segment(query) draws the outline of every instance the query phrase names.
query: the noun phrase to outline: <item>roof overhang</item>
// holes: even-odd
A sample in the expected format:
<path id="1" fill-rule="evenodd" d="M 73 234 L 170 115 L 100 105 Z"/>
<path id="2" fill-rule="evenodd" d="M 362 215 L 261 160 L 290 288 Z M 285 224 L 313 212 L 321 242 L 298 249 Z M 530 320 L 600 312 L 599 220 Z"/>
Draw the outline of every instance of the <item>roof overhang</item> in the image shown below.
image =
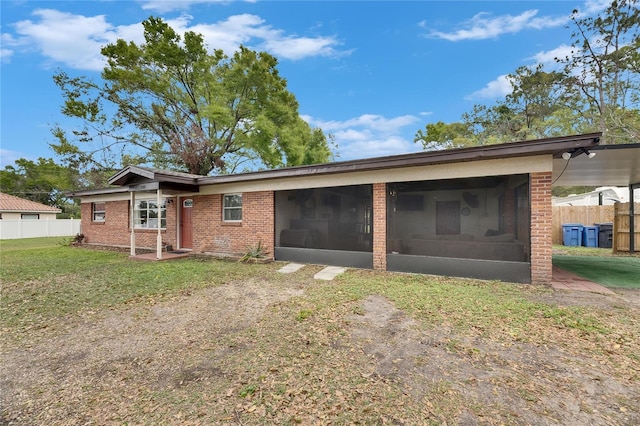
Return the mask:
<path id="1" fill-rule="evenodd" d="M 612 145 L 599 145 L 601 133 L 568 136 L 458 149 L 415 153 L 367 159 L 311 165 L 220 176 L 204 176 L 130 166 L 121 170 L 108 181 L 117 187 L 71 193 L 72 197 L 124 192 L 148 192 L 160 189 L 167 194 L 186 192 L 199 192 L 199 187 L 205 185 L 317 176 L 333 174 L 345 174 L 356 172 L 469 162 L 473 161 L 531 157 L 549 154 L 552 158 L 552 181 L 554 186 L 629 186 L 640 187 L 640 144 Z M 566 152 L 576 154 L 568 161 L 561 157 Z M 589 159 L 584 151 L 594 152 L 596 156 Z"/>
<path id="2" fill-rule="evenodd" d="M 601 145 L 592 147 L 587 150 L 595 155 L 592 159 L 583 153 L 567 160 L 562 158 L 562 153 L 554 155 L 552 181 L 554 186 L 640 186 L 640 143 L 635 144 Z"/>
<path id="3" fill-rule="evenodd" d="M 590 149 L 598 145 L 602 133 L 593 133 L 581 135 L 550 138 L 501 144 L 437 151 L 430 151 L 369 159 L 293 167 L 231 175 L 198 178 L 198 184 L 214 184 L 297 177 L 389 169 L 407 167 L 466 162 L 482 160 L 503 159 L 549 154 L 554 155 L 560 155 L 566 151 L 583 148 Z"/>
<path id="4" fill-rule="evenodd" d="M 169 193 L 174 192 L 199 192 L 199 187 L 197 180 L 200 176 L 183 173 L 160 170 L 149 169 L 133 166 L 128 166 L 109 179 L 109 185 L 128 186 L 128 191 L 133 192 L 138 192 L 155 191 L 159 189 Z"/>

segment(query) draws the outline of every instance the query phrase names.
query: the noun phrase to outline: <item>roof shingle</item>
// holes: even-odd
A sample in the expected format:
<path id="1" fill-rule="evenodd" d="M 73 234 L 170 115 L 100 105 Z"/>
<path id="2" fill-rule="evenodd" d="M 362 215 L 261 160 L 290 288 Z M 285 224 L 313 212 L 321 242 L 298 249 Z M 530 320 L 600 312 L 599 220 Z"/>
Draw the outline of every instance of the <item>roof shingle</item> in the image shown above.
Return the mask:
<path id="1" fill-rule="evenodd" d="M 57 208 L 32 201 L 24 199 L 0 192 L 0 211 L 23 212 L 44 212 L 59 213 L 62 211 Z"/>

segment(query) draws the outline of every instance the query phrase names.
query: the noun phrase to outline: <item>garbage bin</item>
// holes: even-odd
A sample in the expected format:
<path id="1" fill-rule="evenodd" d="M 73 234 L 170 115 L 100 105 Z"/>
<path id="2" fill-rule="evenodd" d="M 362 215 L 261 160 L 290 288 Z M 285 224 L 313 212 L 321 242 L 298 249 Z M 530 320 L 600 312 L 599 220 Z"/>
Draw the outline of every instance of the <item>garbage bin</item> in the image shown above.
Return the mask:
<path id="1" fill-rule="evenodd" d="M 613 223 L 602 223 L 598 224 L 594 224 L 598 227 L 598 247 L 603 248 L 612 248 L 613 228 Z"/>
<path id="2" fill-rule="evenodd" d="M 582 238 L 583 224 L 562 224 L 563 232 L 563 245 L 568 246 L 580 246 L 582 242 Z"/>
<path id="3" fill-rule="evenodd" d="M 598 247 L 598 226 L 584 226 L 582 233 L 582 245 L 585 247 Z"/>

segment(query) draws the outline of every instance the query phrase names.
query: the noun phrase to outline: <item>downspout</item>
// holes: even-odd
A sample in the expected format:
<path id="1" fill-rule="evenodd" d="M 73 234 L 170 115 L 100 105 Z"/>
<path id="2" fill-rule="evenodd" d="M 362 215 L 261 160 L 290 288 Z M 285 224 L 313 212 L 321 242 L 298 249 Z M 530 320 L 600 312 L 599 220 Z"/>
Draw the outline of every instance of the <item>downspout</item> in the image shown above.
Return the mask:
<path id="1" fill-rule="evenodd" d="M 136 249 L 135 226 L 135 192 L 130 191 L 130 215 L 129 213 L 130 219 L 130 255 L 135 257 L 136 253 Z"/>
<path id="2" fill-rule="evenodd" d="M 162 259 L 162 251 L 161 218 L 161 211 L 162 191 L 159 187 L 157 190 L 157 230 L 156 253 L 156 257 L 158 260 Z"/>

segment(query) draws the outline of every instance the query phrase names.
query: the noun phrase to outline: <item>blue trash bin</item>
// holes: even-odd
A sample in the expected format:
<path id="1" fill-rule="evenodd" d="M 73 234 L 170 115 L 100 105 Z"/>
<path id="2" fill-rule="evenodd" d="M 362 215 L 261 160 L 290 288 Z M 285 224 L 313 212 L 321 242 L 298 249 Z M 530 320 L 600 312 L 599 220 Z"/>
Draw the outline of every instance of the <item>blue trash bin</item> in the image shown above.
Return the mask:
<path id="1" fill-rule="evenodd" d="M 581 246 L 582 240 L 583 224 L 562 224 L 563 232 L 563 245 L 568 246 Z"/>
<path id="2" fill-rule="evenodd" d="M 586 247 L 598 247 L 598 226 L 584 226 L 582 233 L 582 245 Z"/>

